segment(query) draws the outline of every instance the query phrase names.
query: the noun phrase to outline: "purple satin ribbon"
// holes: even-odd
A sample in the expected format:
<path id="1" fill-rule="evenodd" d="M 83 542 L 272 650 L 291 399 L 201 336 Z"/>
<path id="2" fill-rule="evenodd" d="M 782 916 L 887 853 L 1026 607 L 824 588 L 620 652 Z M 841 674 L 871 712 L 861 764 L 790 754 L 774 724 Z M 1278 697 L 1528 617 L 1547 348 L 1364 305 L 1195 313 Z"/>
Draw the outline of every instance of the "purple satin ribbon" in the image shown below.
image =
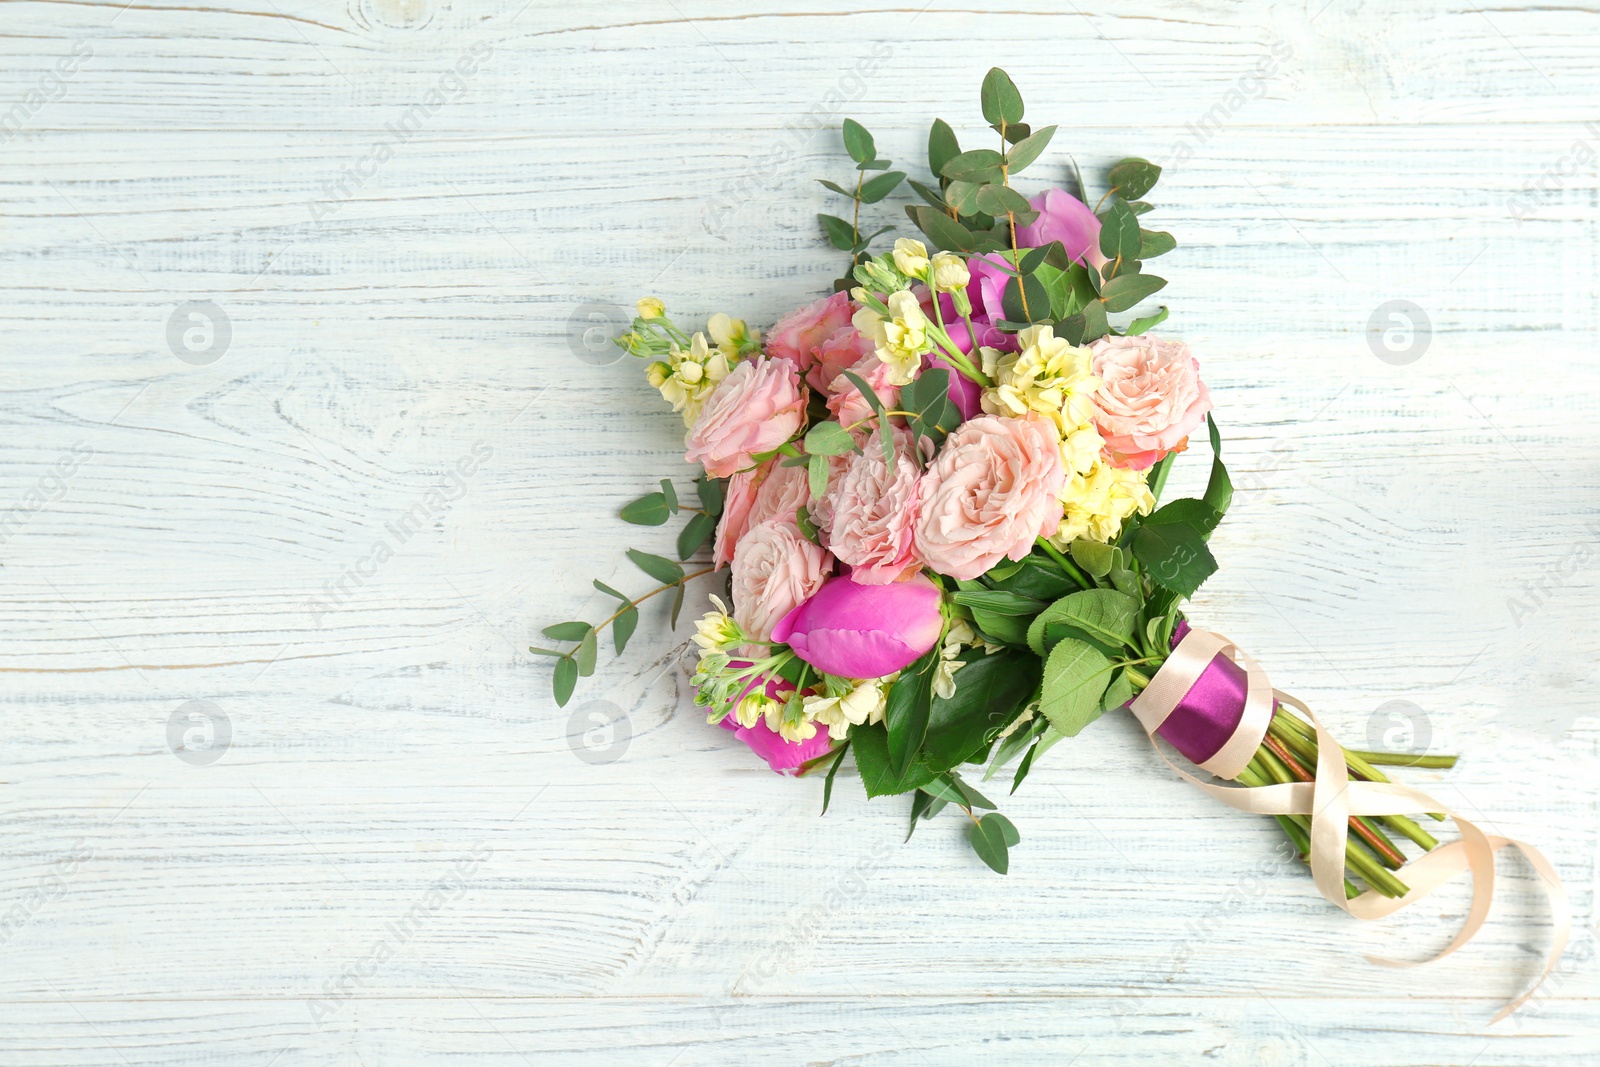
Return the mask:
<path id="1" fill-rule="evenodd" d="M 1248 685 L 1246 671 L 1220 652 L 1156 731 L 1193 763 L 1200 764 L 1214 756 L 1232 736 L 1243 715 Z M 1185 620 L 1180 620 L 1171 639 L 1175 647 L 1191 629 Z"/>

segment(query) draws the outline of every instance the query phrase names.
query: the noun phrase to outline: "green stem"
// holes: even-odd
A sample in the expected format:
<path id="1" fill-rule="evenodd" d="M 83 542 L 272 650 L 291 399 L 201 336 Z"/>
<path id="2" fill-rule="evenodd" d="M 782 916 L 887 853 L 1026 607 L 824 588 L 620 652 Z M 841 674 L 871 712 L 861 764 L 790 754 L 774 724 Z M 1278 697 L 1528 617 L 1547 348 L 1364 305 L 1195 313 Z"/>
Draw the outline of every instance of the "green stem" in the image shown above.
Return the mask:
<path id="1" fill-rule="evenodd" d="M 715 568 L 707 567 L 700 570 L 685 574 L 682 578 L 677 581 L 666 584 L 629 602 L 628 606 L 623 607 L 592 628 L 597 633 L 629 610 L 635 609 L 646 600 L 670 589 L 674 589 L 692 579 L 711 573 Z"/>
<path id="2" fill-rule="evenodd" d="M 1428 768 L 1435 769 L 1452 769 L 1459 758 L 1455 755 L 1424 755 L 1416 754 L 1376 752 L 1360 750 L 1346 750 L 1348 756 L 1354 756 L 1371 765 L 1381 765 Z"/>
<path id="3" fill-rule="evenodd" d="M 1036 542 L 1055 562 L 1085 590 L 1097 588 L 1097 583 L 1085 572 L 1053 545 L 1041 536 Z"/>

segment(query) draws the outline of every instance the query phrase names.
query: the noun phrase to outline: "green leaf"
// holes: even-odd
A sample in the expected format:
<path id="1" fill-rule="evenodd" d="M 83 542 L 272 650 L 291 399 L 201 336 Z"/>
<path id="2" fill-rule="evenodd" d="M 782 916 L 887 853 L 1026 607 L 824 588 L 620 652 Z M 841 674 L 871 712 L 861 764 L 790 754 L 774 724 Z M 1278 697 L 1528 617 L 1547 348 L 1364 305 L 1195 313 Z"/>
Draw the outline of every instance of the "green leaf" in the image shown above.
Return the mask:
<path id="1" fill-rule="evenodd" d="M 636 607 L 630 606 L 619 614 L 612 624 L 612 628 L 616 651 L 620 655 L 625 649 L 626 644 L 636 630 L 640 615 Z"/>
<path id="2" fill-rule="evenodd" d="M 1120 274 L 1105 283 L 1102 289 L 1102 296 L 1107 312 L 1121 312 L 1131 309 L 1141 301 L 1166 287 L 1166 280 L 1145 273 Z"/>
<path id="3" fill-rule="evenodd" d="M 574 690 L 579 674 L 577 665 L 571 657 L 563 657 L 556 662 L 552 678 L 552 690 L 558 706 L 564 706 L 570 698 Z"/>
<path id="4" fill-rule="evenodd" d="M 1144 334 L 1167 319 L 1169 314 L 1168 308 L 1163 304 L 1157 312 L 1151 315 L 1133 320 L 1124 331 L 1125 336 L 1136 336 Z"/>
<path id="5" fill-rule="evenodd" d="M 1035 161 L 1048 145 L 1057 127 L 1053 125 L 1033 132 L 1009 150 L 1006 156 L 1007 168 L 1011 174 L 1016 174 Z"/>
<path id="6" fill-rule="evenodd" d="M 1209 441 L 1213 451 L 1213 462 L 1207 486 L 1203 495 L 1203 500 L 1217 512 L 1219 522 L 1230 506 L 1233 490 L 1230 478 L 1221 458 L 1221 442 L 1220 433 L 1212 416 L 1208 414 L 1207 419 Z"/>
<path id="7" fill-rule="evenodd" d="M 826 188 L 839 194 L 850 198 L 854 201 L 855 195 L 853 191 L 842 187 L 836 183 L 828 180 L 818 179 L 819 183 Z"/>
<path id="8" fill-rule="evenodd" d="M 962 798 L 959 802 L 969 809 L 973 808 L 994 810 L 997 806 L 975 788 L 971 786 L 954 771 L 946 773 L 943 780 L 958 790 Z"/>
<path id="9" fill-rule="evenodd" d="M 990 149 L 977 149 L 962 153 L 945 163 L 940 173 L 948 179 L 982 183 L 1000 180 L 1003 158 L 998 151 Z"/>
<path id="10" fill-rule="evenodd" d="M 820 545 L 820 538 L 817 528 L 810 518 L 809 511 L 806 506 L 800 506 L 795 513 L 794 520 L 797 528 L 803 537 L 812 543 Z"/>
<path id="11" fill-rule="evenodd" d="M 993 643 L 1012 646 L 1025 647 L 1028 620 L 1024 617 L 1020 617 L 990 612 L 980 609 L 970 609 L 973 623 L 985 639 Z"/>
<path id="12" fill-rule="evenodd" d="M 908 421 L 914 436 L 927 436 L 937 445 L 942 444 L 945 437 L 962 422 L 961 410 L 948 394 L 951 371 L 941 367 L 934 367 L 925 371 L 911 383 L 901 389 L 899 404 L 900 410 L 912 413 Z"/>
<path id="13" fill-rule="evenodd" d="M 661 480 L 662 493 L 663 497 L 671 511 L 676 512 L 679 507 L 678 499 L 674 483 L 669 479 L 665 478 Z"/>
<path id="14" fill-rule="evenodd" d="M 1024 104 L 1020 93 L 1009 75 L 999 67 L 989 69 L 983 81 L 980 94 L 981 107 L 985 121 L 994 126 L 1008 125 L 1020 122 L 1024 116 Z"/>
<path id="15" fill-rule="evenodd" d="M 888 420 L 888 416 L 884 405 L 871 386 L 855 372 L 847 370 L 843 374 L 867 402 L 872 409 L 881 428 Z M 891 471 L 895 468 L 894 440 L 892 432 L 879 432 L 879 438 L 886 464 Z"/>
<path id="16" fill-rule="evenodd" d="M 596 579 L 593 582 L 594 587 L 599 591 L 618 599 L 625 603 L 631 603 L 631 598 L 625 594 L 606 584 Z"/>
<path id="17" fill-rule="evenodd" d="M 945 214 L 930 207 L 909 204 L 906 211 L 926 237 L 940 250 L 970 252 L 974 249 L 975 241 L 973 234 L 963 225 Z"/>
<path id="18" fill-rule="evenodd" d="M 565 658 L 568 653 L 529 646 L 528 652 L 536 654 L 556 658 Z"/>
<path id="19" fill-rule="evenodd" d="M 553 640 L 568 641 L 579 641 L 589 634 L 593 628 L 588 623 L 574 621 L 558 623 L 545 627 L 541 632 L 547 637 Z"/>
<path id="20" fill-rule="evenodd" d="M 861 193 L 860 198 L 863 203 L 870 204 L 877 203 L 892 193 L 895 189 L 906 176 L 903 172 L 889 171 L 864 182 L 861 187 Z"/>
<path id="21" fill-rule="evenodd" d="M 626 553 L 629 559 L 648 575 L 665 585 L 680 582 L 685 573 L 679 564 L 663 557 L 642 552 L 635 549 L 628 549 Z"/>
<path id="22" fill-rule="evenodd" d="M 819 213 L 817 217 L 822 223 L 832 245 L 837 249 L 843 251 L 852 251 L 856 243 L 857 235 L 854 226 L 849 222 L 835 216 Z"/>
<path id="23" fill-rule="evenodd" d="M 935 119 L 930 128 L 928 140 L 928 162 L 931 173 L 937 176 L 941 174 L 946 163 L 961 153 L 957 137 L 950 125 L 941 119 Z"/>
<path id="24" fill-rule="evenodd" d="M 1102 225 L 1099 238 L 1101 252 L 1108 260 L 1115 261 L 1120 259 L 1127 261 L 1137 260 L 1141 242 L 1138 218 L 1124 200 L 1114 197 L 1110 205 L 1101 217 Z"/>
<path id="25" fill-rule="evenodd" d="M 840 766 L 844 760 L 846 754 L 850 747 L 850 741 L 847 739 L 837 750 L 837 754 L 826 776 L 824 783 L 824 794 L 822 812 L 825 816 L 831 801 L 831 794 L 835 777 Z"/>
<path id="26" fill-rule="evenodd" d="M 964 665 L 954 674 L 955 690 L 949 699 L 935 695 L 931 701 L 927 731 L 922 747 L 922 759 L 934 770 L 947 770 L 968 761 L 983 752 L 997 734 L 1012 722 L 1036 693 L 1041 669 L 1039 658 L 1025 651 L 1004 650 L 996 653 L 972 648 L 962 653 L 960 660 Z"/>
<path id="27" fill-rule="evenodd" d="M 1101 715 L 1101 699 L 1110 681 L 1111 663 L 1103 654 L 1085 642 L 1067 639 L 1057 644 L 1045 664 L 1040 709 L 1058 731 L 1067 736 L 1074 736 Z"/>
<path id="28" fill-rule="evenodd" d="M 1169 233 L 1162 231 L 1141 230 L 1141 240 L 1140 249 L 1137 259 L 1144 260 L 1157 257 L 1173 250 L 1176 246 L 1175 238 Z"/>
<path id="29" fill-rule="evenodd" d="M 574 658 L 579 674 L 584 677 L 590 677 L 595 671 L 597 652 L 597 634 L 593 629 L 584 637 L 574 652 Z"/>
<path id="30" fill-rule="evenodd" d="M 1113 563 L 1115 550 L 1111 546 L 1083 538 L 1073 540 L 1069 550 L 1072 559 L 1088 573 L 1096 578 L 1105 578 L 1109 573 Z"/>
<path id="31" fill-rule="evenodd" d="M 1032 764 L 1041 747 L 1041 743 L 1036 743 L 1028 749 L 1015 774 L 1010 791 L 1013 796 L 1016 791 L 1031 769 Z"/>
<path id="32" fill-rule="evenodd" d="M 1031 323 L 1049 319 L 1051 300 L 1049 292 L 1040 278 L 1034 274 L 1020 278 L 1014 277 L 1009 280 L 1002 294 L 1003 309 L 1008 319 L 1024 323 Z M 1021 298 L 1026 294 L 1026 307 Z"/>
<path id="33" fill-rule="evenodd" d="M 929 205 L 942 212 L 946 206 L 945 200 L 937 191 L 922 183 L 913 179 L 908 179 L 908 183 Z"/>
<path id="34" fill-rule="evenodd" d="M 720 480 L 707 477 L 703 477 L 696 480 L 697 494 L 701 502 L 703 509 L 713 516 L 720 516 L 723 508 L 724 492 L 724 483 Z"/>
<path id="35" fill-rule="evenodd" d="M 1162 172 L 1162 168 L 1139 157 L 1129 157 L 1112 167 L 1108 175 L 1114 192 L 1122 199 L 1128 201 L 1141 200 L 1156 184 Z"/>
<path id="36" fill-rule="evenodd" d="M 979 183 L 966 181 L 949 181 L 945 191 L 945 198 L 949 205 L 954 208 L 963 216 L 975 216 L 980 213 L 977 204 L 977 194 L 987 186 Z"/>
<path id="37" fill-rule="evenodd" d="M 939 813 L 949 802 L 920 789 L 914 794 L 911 811 L 910 825 L 905 840 L 909 841 L 914 832 L 919 818 L 930 819 Z"/>
<path id="38" fill-rule="evenodd" d="M 851 727 L 850 736 L 856 761 L 866 793 L 870 797 L 903 793 L 928 785 L 936 776 L 919 757 L 914 756 L 904 775 L 896 775 L 890 764 L 887 731 L 882 723 Z"/>
<path id="39" fill-rule="evenodd" d="M 1208 536 L 1220 522 L 1222 517 L 1215 508 L 1199 499 L 1191 498 L 1181 498 L 1163 505 L 1144 520 L 1146 524 L 1180 523 L 1192 527 L 1203 536 Z"/>
<path id="40" fill-rule="evenodd" d="M 829 464 L 826 456 L 819 454 L 812 454 L 807 462 L 808 476 L 808 485 L 811 499 L 819 499 L 826 494 L 829 478 Z"/>
<path id="41" fill-rule="evenodd" d="M 680 560 L 689 560 L 714 534 L 717 520 L 708 514 L 694 513 L 680 532 L 677 541 L 677 553 Z"/>
<path id="42" fill-rule="evenodd" d="M 991 869 L 1003 875 L 1009 871 L 1009 844 L 1020 838 L 1013 825 L 997 813 L 990 813 L 968 827 L 969 842 L 976 853 Z"/>
<path id="43" fill-rule="evenodd" d="M 620 516 L 623 520 L 632 524 L 654 526 L 663 525 L 670 519 L 671 511 L 665 498 L 661 492 L 653 492 L 629 503 L 621 509 Z"/>
<path id="44" fill-rule="evenodd" d="M 1001 590 L 956 591 L 950 598 L 956 603 L 999 614 L 1017 616 L 1034 616 L 1046 609 L 1044 602 L 1012 592 Z"/>
<path id="45" fill-rule="evenodd" d="M 847 152 L 853 161 L 859 164 L 873 161 L 877 155 L 873 137 L 866 129 L 853 119 L 846 118 L 842 125 L 843 140 Z"/>
<path id="46" fill-rule="evenodd" d="M 1087 344 L 1108 334 L 1110 328 L 1106 317 L 1107 305 L 1099 299 L 1089 301 L 1083 308 L 1084 327 L 1081 341 L 1076 343 Z"/>
<path id="47" fill-rule="evenodd" d="M 977 191 L 976 202 L 979 209 L 997 217 L 1012 213 L 1030 212 L 1031 208 L 1026 198 L 1014 190 L 1002 185 L 984 185 Z"/>
<path id="48" fill-rule="evenodd" d="M 914 663 L 891 685 L 887 693 L 884 720 L 887 731 L 891 767 L 896 777 L 903 777 L 922 745 L 928 729 L 934 676 L 940 655 L 940 649 L 937 645 Z"/>
<path id="49" fill-rule="evenodd" d="M 1185 597 L 1191 597 L 1198 588 L 1218 567 L 1199 531 L 1184 523 L 1167 523 L 1153 524 L 1147 521 L 1135 529 L 1131 542 L 1132 551 L 1154 582 Z"/>
<path id="50" fill-rule="evenodd" d="M 669 620 L 669 628 L 675 630 L 685 597 L 685 585 L 679 584 L 676 589 L 670 611 Z"/>
<path id="51" fill-rule="evenodd" d="M 1154 206 L 1148 202 L 1140 201 L 1130 201 L 1129 205 L 1136 215 L 1142 215 L 1150 212 Z"/>
<path id="52" fill-rule="evenodd" d="M 817 423 L 810 428 L 804 439 L 804 447 L 807 454 L 814 458 L 820 456 L 837 456 L 856 451 L 856 441 L 838 422 L 828 421 Z"/>
<path id="53" fill-rule="evenodd" d="M 1133 698 L 1134 692 L 1125 670 L 1118 670 L 1102 698 L 1102 711 L 1110 711 L 1121 707 Z"/>
<path id="54" fill-rule="evenodd" d="M 1052 560 L 1044 556 L 1033 554 L 1025 558 L 1015 572 L 1003 578 L 988 580 L 991 586 L 1049 603 L 1081 588 L 1077 581 Z"/>
<path id="55" fill-rule="evenodd" d="M 1066 623 L 1081 630 L 1091 638 L 1116 650 L 1130 643 L 1139 609 L 1139 601 L 1118 591 L 1106 589 L 1094 589 L 1071 594 L 1055 602 L 1032 621 L 1027 636 L 1029 647 L 1039 656 L 1046 655 L 1044 632 L 1046 626 L 1053 622 Z"/>
<path id="56" fill-rule="evenodd" d="M 872 159 L 858 164 L 857 170 L 862 171 L 880 171 L 887 170 L 891 165 L 891 161 L 886 159 Z"/>

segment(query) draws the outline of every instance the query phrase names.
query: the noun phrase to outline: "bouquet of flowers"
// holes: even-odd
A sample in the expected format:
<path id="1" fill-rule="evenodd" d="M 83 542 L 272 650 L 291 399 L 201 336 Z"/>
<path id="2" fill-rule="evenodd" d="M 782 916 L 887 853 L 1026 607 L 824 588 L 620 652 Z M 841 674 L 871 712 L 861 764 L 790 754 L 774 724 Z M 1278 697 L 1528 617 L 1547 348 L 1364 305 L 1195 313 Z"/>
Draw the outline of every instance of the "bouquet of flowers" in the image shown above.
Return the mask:
<path id="1" fill-rule="evenodd" d="M 1177 242 L 1144 222 L 1161 168 L 1137 157 L 1115 164 L 1092 208 L 1083 179 L 1027 197 L 1012 182 L 1047 151 L 1057 127 L 1030 128 L 1017 86 L 997 67 L 982 82 L 981 106 L 994 146 L 963 150 L 951 125 L 936 119 L 928 136 L 928 184 L 891 169 L 865 128 L 846 119 L 841 135 L 855 169 L 852 183 L 821 182 L 851 204 L 844 215 L 819 215 L 824 234 L 850 261 L 833 294 L 785 316 L 764 335 L 723 313 L 690 334 L 649 297 L 618 344 L 647 362 L 646 378 L 685 420 L 687 460 L 702 467 L 695 507 L 682 502 L 671 480 L 621 511 L 625 521 L 655 526 L 688 512 L 676 549 L 686 561 L 711 542 L 711 563 L 693 573 L 666 557 L 630 550 L 629 557 L 660 586 L 638 598 L 594 582 L 621 605 L 604 623 L 559 622 L 544 633 L 575 647 L 549 650 L 558 704 L 595 668 L 599 632 L 609 624 L 619 654 L 636 627 L 643 600 L 672 590 L 674 626 L 688 580 L 726 567 L 726 593 L 696 625 L 695 702 L 781 773 L 825 770 L 824 813 L 840 766 L 851 753 L 868 795 L 909 794 L 911 828 L 949 808 L 960 812 L 976 855 L 1004 875 L 1021 833 L 971 781 L 1008 771 L 1013 793 L 1042 755 L 1110 711 L 1130 709 L 1147 731 L 1229 786 L 1173 769 L 1226 804 L 1275 817 L 1306 863 L 1321 894 L 1362 919 L 1391 914 L 1469 868 L 1475 879 L 1474 906 L 1450 953 L 1480 928 L 1492 893 L 1495 850 L 1515 845 L 1539 873 L 1557 914 L 1552 967 L 1566 940 L 1565 899 L 1553 868 L 1532 846 L 1488 835 L 1425 794 L 1389 781 L 1383 765 L 1451 766 L 1453 759 L 1344 750 L 1303 703 L 1273 688 L 1257 664 L 1225 638 L 1190 625 L 1181 607 L 1217 567 L 1208 545 L 1233 495 L 1208 390 L 1187 344 L 1153 333 L 1168 312 L 1131 316 L 1167 283 L 1147 268 Z M 886 253 L 872 247 L 891 227 L 863 233 L 863 208 L 882 201 L 906 181 L 921 201 L 905 210 L 923 238 L 896 237 Z M 1170 466 L 1201 432 L 1210 440 L 1210 477 L 1201 496 L 1162 501 Z M 1441 821 L 1451 815 L 1462 837 L 1444 846 L 1412 815 Z"/>

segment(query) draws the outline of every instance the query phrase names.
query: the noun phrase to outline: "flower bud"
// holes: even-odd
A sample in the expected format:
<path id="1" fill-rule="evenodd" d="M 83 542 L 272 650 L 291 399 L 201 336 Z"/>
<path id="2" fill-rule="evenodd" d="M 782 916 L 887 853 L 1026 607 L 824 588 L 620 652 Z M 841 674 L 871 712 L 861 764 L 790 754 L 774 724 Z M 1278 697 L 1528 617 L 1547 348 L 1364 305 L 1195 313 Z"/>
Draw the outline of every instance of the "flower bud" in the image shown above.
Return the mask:
<path id="1" fill-rule="evenodd" d="M 798 657 L 824 673 L 855 679 L 879 678 L 905 668 L 935 645 L 943 629 L 940 589 L 920 573 L 910 580 L 877 586 L 859 585 L 845 575 L 827 580 L 816 594 L 782 618 L 772 632 L 773 641 L 787 643 Z"/>
<path id="2" fill-rule="evenodd" d="M 657 361 L 648 365 L 646 369 L 647 380 L 653 388 L 660 389 L 672 374 L 672 368 L 667 362 Z"/>
<path id="3" fill-rule="evenodd" d="M 639 317 L 648 320 L 663 316 L 665 312 L 664 303 L 657 297 L 644 297 L 637 301 L 636 308 Z"/>
<path id="4" fill-rule="evenodd" d="M 921 241 L 908 238 L 900 238 L 896 240 L 892 255 L 896 268 L 906 276 L 920 279 L 924 278 L 929 265 L 927 249 Z"/>
<path id="5" fill-rule="evenodd" d="M 960 257 L 948 252 L 939 252 L 934 255 L 931 261 L 930 283 L 935 290 L 941 292 L 955 292 L 966 287 L 970 279 L 969 271 L 965 263 Z"/>

